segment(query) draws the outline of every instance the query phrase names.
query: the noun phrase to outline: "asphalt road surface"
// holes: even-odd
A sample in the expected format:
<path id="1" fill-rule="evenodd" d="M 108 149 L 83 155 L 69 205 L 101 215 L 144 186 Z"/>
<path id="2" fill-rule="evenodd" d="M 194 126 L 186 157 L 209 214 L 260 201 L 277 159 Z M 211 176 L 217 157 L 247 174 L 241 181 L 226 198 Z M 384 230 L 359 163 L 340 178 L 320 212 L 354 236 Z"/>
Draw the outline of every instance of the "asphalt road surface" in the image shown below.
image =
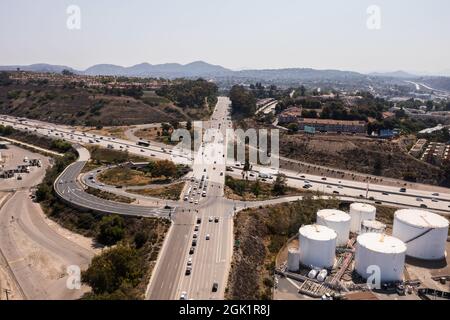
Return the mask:
<path id="1" fill-rule="evenodd" d="M 134 216 L 153 217 L 169 217 L 172 209 L 167 209 L 155 207 L 151 207 L 115 202 L 97 197 L 84 191 L 83 187 L 77 179 L 86 163 L 86 154 L 87 150 L 81 146 L 77 146 L 76 148 L 80 155 L 80 159 L 67 167 L 61 175 L 55 180 L 54 189 L 61 198 L 75 206 L 84 209 L 104 213 L 109 213 Z"/>

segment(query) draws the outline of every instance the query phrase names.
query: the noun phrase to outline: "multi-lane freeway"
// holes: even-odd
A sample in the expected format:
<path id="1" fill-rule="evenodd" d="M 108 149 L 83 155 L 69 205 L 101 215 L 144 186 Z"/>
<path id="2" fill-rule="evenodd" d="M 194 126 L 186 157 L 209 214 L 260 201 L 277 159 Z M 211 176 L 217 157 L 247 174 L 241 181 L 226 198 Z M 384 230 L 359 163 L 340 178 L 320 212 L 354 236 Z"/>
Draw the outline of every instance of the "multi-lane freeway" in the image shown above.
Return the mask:
<path id="1" fill-rule="evenodd" d="M 227 154 L 227 135 L 225 131 L 233 126 L 229 117 L 230 102 L 228 98 L 220 97 L 210 121 L 203 122 L 203 127 L 196 129 L 205 137 L 193 154 L 188 150 L 178 149 L 152 143 L 150 147 L 137 146 L 134 132 L 127 133 L 135 142 L 79 132 L 68 126 L 60 126 L 33 120 L 2 117 L 3 123 L 11 125 L 17 129 L 29 131 L 55 138 L 62 138 L 75 144 L 94 145 L 120 150 L 157 159 L 169 159 L 191 165 L 193 169 L 180 201 L 169 203 L 175 211 L 171 214 L 172 224 L 161 251 L 146 294 L 149 299 L 223 299 L 232 256 L 233 244 L 233 216 L 239 209 L 302 199 L 298 197 L 283 198 L 264 202 L 244 202 L 229 200 L 224 197 L 224 182 L 227 164 L 235 168 L 227 174 L 242 176 L 242 163 L 237 167 L 233 155 Z M 393 205 L 401 207 L 426 207 L 441 213 L 449 213 L 450 193 L 445 189 L 441 189 L 437 192 L 411 188 L 402 191 L 395 187 L 378 184 L 368 185 L 362 182 L 312 175 L 281 169 L 275 172 L 287 175 L 288 185 L 298 188 L 303 188 L 307 185 L 310 189 L 333 195 L 341 199 L 351 201 L 357 199 L 367 202 Z M 55 189 L 61 197 L 75 205 L 104 212 L 149 216 L 168 216 L 161 208 L 117 203 L 100 199 L 84 192 L 82 185 L 77 180 L 82 168 L 90 156 L 83 147 L 78 147 L 80 155 L 79 160 L 67 168 L 55 183 Z M 253 165 L 254 178 L 267 168 Z M 100 189 L 109 187 L 97 185 L 90 185 Z M 205 191 L 204 197 L 198 190 Z"/>

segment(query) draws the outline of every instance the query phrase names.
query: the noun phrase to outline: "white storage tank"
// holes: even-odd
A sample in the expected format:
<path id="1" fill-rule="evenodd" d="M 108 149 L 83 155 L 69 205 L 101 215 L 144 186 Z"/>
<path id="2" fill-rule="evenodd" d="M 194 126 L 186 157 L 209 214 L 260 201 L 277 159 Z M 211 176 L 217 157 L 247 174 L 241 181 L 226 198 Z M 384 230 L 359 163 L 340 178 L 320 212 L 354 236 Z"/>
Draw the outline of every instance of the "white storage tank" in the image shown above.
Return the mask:
<path id="1" fill-rule="evenodd" d="M 337 235 L 336 246 L 346 246 L 348 242 L 349 238 L 350 228 L 350 223 L 351 219 L 350 215 L 342 211 L 333 209 L 326 209 L 317 211 L 317 224 L 329 227 L 335 231 Z"/>
<path id="2" fill-rule="evenodd" d="M 317 225 L 310 225 L 304 226 L 299 229 L 299 235 L 300 263 L 306 266 L 320 268 L 329 268 L 333 266 L 335 257 L 336 243 L 337 235 L 334 230 L 325 226 L 315 224 Z"/>
<path id="3" fill-rule="evenodd" d="M 416 258 L 427 260 L 437 260 L 445 257 L 446 242 L 448 235 L 449 221 L 443 217 L 425 210 L 409 209 L 395 211 L 393 229 L 393 235 L 406 243 L 407 247 L 407 255 Z"/>
<path id="4" fill-rule="evenodd" d="M 365 279 L 366 279 L 374 273 L 373 266 L 378 266 L 380 271 L 381 281 L 383 283 L 387 282 L 402 281 L 403 277 L 406 249 L 404 242 L 394 237 L 388 236 L 384 234 L 374 233 L 365 233 L 357 237 L 355 260 L 355 269 L 357 273 Z"/>
<path id="5" fill-rule="evenodd" d="M 292 248 L 288 250 L 288 256 L 287 267 L 288 271 L 295 272 L 299 271 L 300 265 L 300 254 L 298 250 Z"/>
<path id="6" fill-rule="evenodd" d="M 386 225 L 378 221 L 374 220 L 365 220 L 362 222 L 361 233 L 385 233 L 386 227 Z"/>
<path id="7" fill-rule="evenodd" d="M 369 204 L 361 203 L 351 203 L 350 208 L 351 224 L 350 231 L 354 233 L 360 233 L 361 229 L 362 222 L 366 220 L 375 220 L 376 216 L 376 208 L 373 206 Z"/>

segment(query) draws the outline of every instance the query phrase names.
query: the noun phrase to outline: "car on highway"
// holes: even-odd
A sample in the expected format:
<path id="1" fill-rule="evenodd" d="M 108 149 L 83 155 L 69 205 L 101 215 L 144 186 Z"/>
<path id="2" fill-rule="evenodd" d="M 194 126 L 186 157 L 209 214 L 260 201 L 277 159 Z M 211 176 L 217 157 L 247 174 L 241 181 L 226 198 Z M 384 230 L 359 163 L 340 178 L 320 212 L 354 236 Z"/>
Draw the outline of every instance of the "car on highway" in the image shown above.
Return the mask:
<path id="1" fill-rule="evenodd" d="M 216 282 L 214 282 L 212 288 L 212 292 L 217 292 L 218 290 L 218 283 Z"/>
<path id="2" fill-rule="evenodd" d="M 188 300 L 187 294 L 188 293 L 184 291 L 181 293 L 180 300 Z"/>
<path id="3" fill-rule="evenodd" d="M 211 215 L 209 218 L 209 222 L 212 222 L 213 221 L 213 217 Z"/>
<path id="4" fill-rule="evenodd" d="M 206 236 L 206 240 L 210 240 L 210 234 L 207 234 Z"/>
<path id="5" fill-rule="evenodd" d="M 332 186 L 330 185 L 325 186 L 328 188 L 332 188 Z"/>
<path id="6" fill-rule="evenodd" d="M 196 233 L 195 234 L 194 232 L 193 237 L 195 240 L 198 236 L 198 234 Z"/>
<path id="7" fill-rule="evenodd" d="M 219 222 L 219 217 L 215 217 L 214 222 L 217 223 Z"/>
<path id="8" fill-rule="evenodd" d="M 199 227 L 197 224 L 194 228 L 194 231 L 199 231 Z"/>
<path id="9" fill-rule="evenodd" d="M 339 195 L 339 192 L 337 191 L 333 191 L 333 194 Z"/>
<path id="10" fill-rule="evenodd" d="M 193 247 L 191 247 L 189 253 L 191 255 L 195 253 L 195 248 Z"/>
<path id="11" fill-rule="evenodd" d="M 423 199 L 418 197 L 417 199 L 416 197 L 416 201 L 421 202 L 423 202 Z"/>
<path id="12" fill-rule="evenodd" d="M 420 207 L 425 209 L 429 207 L 428 206 L 424 204 L 421 204 Z"/>
<path id="13" fill-rule="evenodd" d="M 405 188 L 401 188 L 399 191 L 403 193 L 404 193 L 408 190 Z"/>
<path id="14" fill-rule="evenodd" d="M 432 196 L 433 196 L 437 197 L 441 195 L 438 193 L 433 193 Z"/>
<path id="15" fill-rule="evenodd" d="M 200 204 L 199 203 L 199 200 L 197 198 L 194 203 L 196 205 Z"/>
<path id="16" fill-rule="evenodd" d="M 192 267 L 188 266 L 186 269 L 185 275 L 190 275 L 192 271 Z"/>
<path id="17" fill-rule="evenodd" d="M 201 224 L 201 220 L 202 222 L 201 218 L 197 218 L 197 223 L 198 225 Z"/>
<path id="18" fill-rule="evenodd" d="M 432 198 L 432 202 L 436 203 L 440 201 L 439 200 L 435 198 Z"/>
<path id="19" fill-rule="evenodd" d="M 193 197 L 192 199 L 191 197 L 189 200 L 189 203 L 193 203 L 194 201 Z"/>
<path id="20" fill-rule="evenodd" d="M 382 195 L 388 196 L 391 195 L 387 192 L 382 192 Z"/>
<path id="21" fill-rule="evenodd" d="M 192 266 L 192 257 L 190 257 L 187 262 L 188 267 L 189 266 Z"/>
<path id="22" fill-rule="evenodd" d="M 326 177 L 322 177 L 321 180 L 326 181 L 328 179 Z"/>

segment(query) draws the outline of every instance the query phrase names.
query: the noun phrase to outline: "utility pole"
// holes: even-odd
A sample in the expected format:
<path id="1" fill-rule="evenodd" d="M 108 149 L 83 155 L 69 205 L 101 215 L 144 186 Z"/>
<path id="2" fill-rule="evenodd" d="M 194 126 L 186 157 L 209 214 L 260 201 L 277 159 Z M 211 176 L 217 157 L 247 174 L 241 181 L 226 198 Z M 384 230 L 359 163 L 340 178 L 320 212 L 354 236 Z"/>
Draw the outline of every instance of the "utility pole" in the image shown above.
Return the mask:
<path id="1" fill-rule="evenodd" d="M 4 289 L 4 291 L 6 296 L 6 300 L 9 300 L 9 295 L 11 292 L 12 291 L 8 289 Z"/>

